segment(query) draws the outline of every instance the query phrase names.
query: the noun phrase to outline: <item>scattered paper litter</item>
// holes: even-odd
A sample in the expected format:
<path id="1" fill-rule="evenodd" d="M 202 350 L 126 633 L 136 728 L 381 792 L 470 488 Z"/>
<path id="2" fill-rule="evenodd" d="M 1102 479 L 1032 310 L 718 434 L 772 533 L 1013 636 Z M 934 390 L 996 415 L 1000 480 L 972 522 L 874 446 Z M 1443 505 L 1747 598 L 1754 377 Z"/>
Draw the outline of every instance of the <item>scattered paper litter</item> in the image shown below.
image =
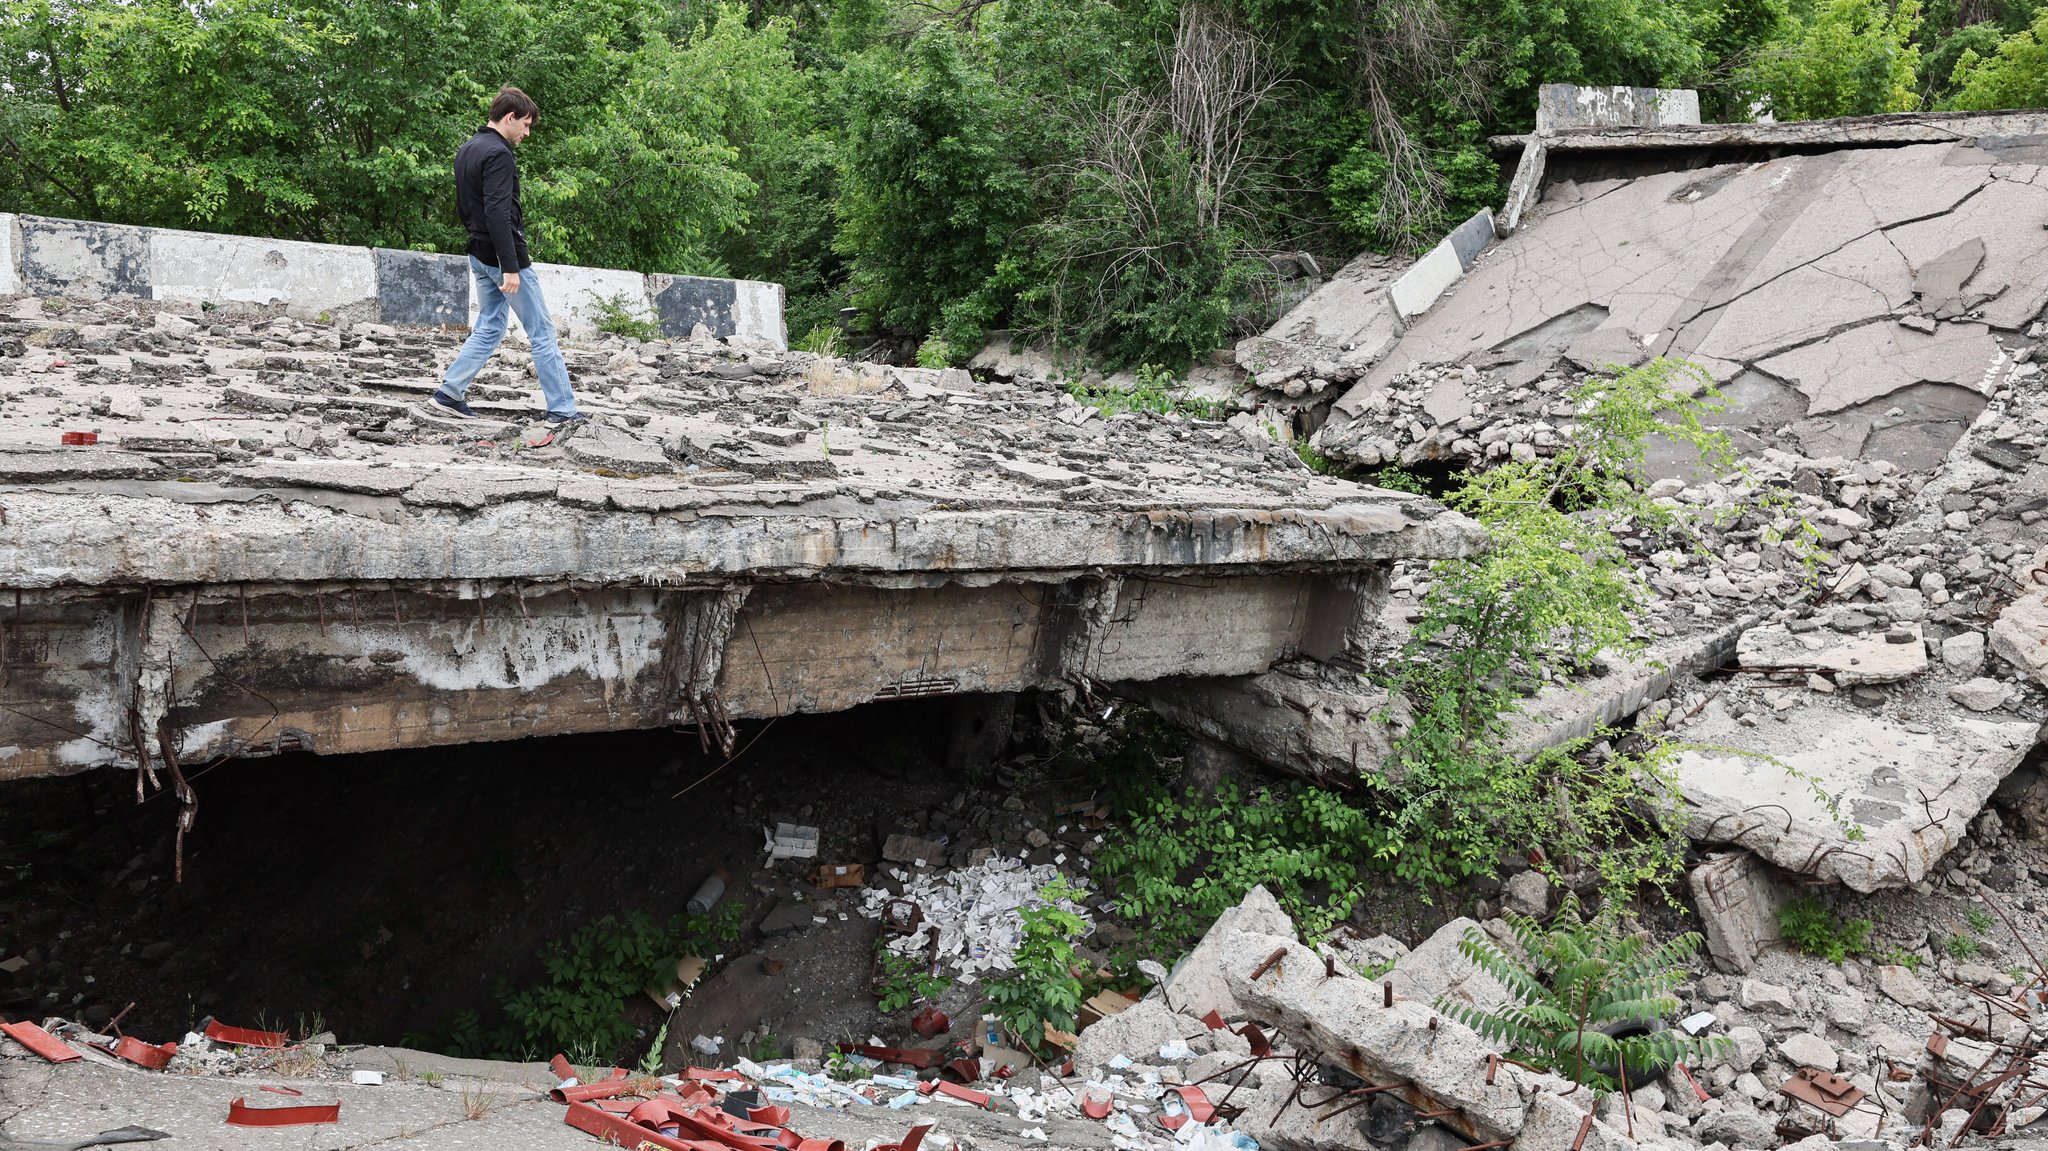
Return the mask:
<path id="1" fill-rule="evenodd" d="M 1049 864 L 1027 866 L 1019 859 L 993 858 L 978 865 L 946 872 L 897 877 L 906 885 L 900 897 L 884 888 L 863 889 L 861 915 L 879 920 L 888 904 L 904 899 L 916 902 L 923 915 L 918 930 L 890 941 L 887 947 L 898 954 L 919 955 L 936 943 L 936 960 L 953 967 L 970 986 L 976 972 L 1012 970 L 1014 950 L 1022 938 L 1021 909 L 1045 905 L 1039 890 L 1063 877 L 1059 867 Z M 1094 927 L 1089 909 L 1069 899 L 1061 906 L 1080 917 L 1090 933 Z"/>

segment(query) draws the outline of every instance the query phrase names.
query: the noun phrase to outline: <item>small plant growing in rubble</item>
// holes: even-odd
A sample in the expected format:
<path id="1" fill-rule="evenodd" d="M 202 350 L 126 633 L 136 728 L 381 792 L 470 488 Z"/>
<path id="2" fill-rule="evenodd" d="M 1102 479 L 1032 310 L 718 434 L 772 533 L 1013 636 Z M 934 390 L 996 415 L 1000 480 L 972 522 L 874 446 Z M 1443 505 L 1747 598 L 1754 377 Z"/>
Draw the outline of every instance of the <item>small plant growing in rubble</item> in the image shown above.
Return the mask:
<path id="1" fill-rule="evenodd" d="M 1045 1027 L 1064 1032 L 1074 1032 L 1085 989 L 1072 970 L 1075 962 L 1074 941 L 1086 930 L 1086 924 L 1070 907 L 1083 894 L 1063 879 L 1039 889 L 1040 904 L 1019 910 L 1023 936 L 1013 954 L 1014 969 L 988 983 L 989 998 L 1004 1027 L 1030 1050 L 1040 1051 L 1046 1046 Z"/>
<path id="2" fill-rule="evenodd" d="M 1948 937 L 1944 943 L 1944 950 L 1953 958 L 1959 961 L 1964 961 L 1974 958 L 1979 954 L 1981 947 L 1977 940 L 1967 934 L 1957 934 Z"/>
<path id="3" fill-rule="evenodd" d="M 634 1038 L 635 1029 L 620 1010 L 623 1001 L 672 978 L 678 957 L 711 951 L 717 943 L 737 939 L 745 907 L 734 900 L 722 904 L 709 916 L 679 914 L 664 924 L 638 910 L 595 920 L 567 938 L 550 942 L 540 954 L 548 980 L 516 992 L 501 984 L 498 994 L 508 1021 L 490 1046 L 503 1057 L 545 1052 L 590 1050 L 599 1054 L 596 1062 L 612 1062 Z"/>
<path id="4" fill-rule="evenodd" d="M 1779 912 L 1781 933 L 1801 952 L 1825 958 L 1830 962 L 1840 964 L 1851 955 L 1863 951 L 1873 926 L 1872 921 L 1866 918 L 1843 920 L 1835 916 L 1820 899 L 1808 897 L 1789 901 Z"/>
<path id="5" fill-rule="evenodd" d="M 592 303 L 598 330 L 645 341 L 657 340 L 662 337 L 658 325 L 635 314 L 624 294 L 595 298 Z"/>
<path id="6" fill-rule="evenodd" d="M 1664 1019 L 1680 1009 L 1674 990 L 1701 938 L 1692 932 L 1655 946 L 1645 932 L 1623 934 L 1608 922 L 1583 920 L 1575 902 L 1568 902 L 1550 929 L 1514 912 L 1507 915 L 1519 955 L 1506 950 L 1475 928 L 1458 944 L 1462 954 L 1504 986 L 1515 1002 L 1493 1010 L 1446 998 L 1436 1008 L 1493 1041 L 1508 1043 L 1512 1057 L 1598 1090 L 1613 1090 L 1625 1079 L 1637 1082 L 1681 1059 L 1709 1057 L 1728 1047 L 1724 1036 L 1701 1039 L 1661 1027 Z"/>
<path id="7" fill-rule="evenodd" d="M 903 955 L 882 946 L 877 954 L 881 970 L 878 1009 L 885 1014 L 894 1014 L 920 1001 L 935 1002 L 951 985 L 951 979 L 932 970 L 931 963 L 918 956 Z"/>

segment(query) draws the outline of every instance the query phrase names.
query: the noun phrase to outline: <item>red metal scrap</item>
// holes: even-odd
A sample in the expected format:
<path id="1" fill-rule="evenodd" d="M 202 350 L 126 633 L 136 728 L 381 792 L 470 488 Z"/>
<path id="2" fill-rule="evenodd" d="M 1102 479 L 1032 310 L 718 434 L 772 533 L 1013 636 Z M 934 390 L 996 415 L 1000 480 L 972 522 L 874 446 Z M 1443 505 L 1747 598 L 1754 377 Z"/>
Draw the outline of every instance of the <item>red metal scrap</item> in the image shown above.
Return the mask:
<path id="1" fill-rule="evenodd" d="M 993 1111 L 994 1107 L 991 1095 L 942 1080 L 929 1080 L 920 1085 L 918 1090 L 921 1094 L 930 1095 L 936 1092 L 971 1104 L 982 1109 Z"/>
<path id="2" fill-rule="evenodd" d="M 303 1097 L 303 1092 L 293 1088 L 270 1085 L 260 1085 L 259 1089 L 266 1092 L 294 1097 Z"/>
<path id="3" fill-rule="evenodd" d="M 1688 1068 L 1681 1063 L 1676 1065 L 1678 1069 L 1692 1089 L 1698 1101 L 1702 1103 L 1710 1101 L 1711 1096 L 1697 1081 Z"/>
<path id="4" fill-rule="evenodd" d="M 560 1080 L 569 1080 L 577 1077 L 574 1069 L 563 1054 L 557 1054 L 549 1063 L 550 1070 Z"/>
<path id="5" fill-rule="evenodd" d="M 1195 1122 L 1205 1124 L 1214 1117 L 1217 1110 L 1199 1086 L 1178 1086 L 1170 1089 L 1178 1094 Z"/>
<path id="6" fill-rule="evenodd" d="M 735 1081 L 746 1082 L 745 1076 L 738 1072 L 728 1069 L 713 1069 L 691 1066 L 681 1073 L 680 1078 L 702 1082 Z"/>
<path id="7" fill-rule="evenodd" d="M 584 1102 L 614 1097 L 626 1093 L 629 1084 L 623 1080 L 607 1080 L 596 1083 L 559 1086 L 549 1091 L 549 1098 L 558 1103 Z"/>
<path id="8" fill-rule="evenodd" d="M 835 1046 L 842 1052 L 856 1053 L 885 1062 L 898 1063 L 922 1069 L 938 1065 L 942 1060 L 943 1052 L 935 1049 L 915 1048 L 894 1048 L 863 1044 L 840 1043 Z"/>
<path id="9" fill-rule="evenodd" d="M 326 1105 L 307 1105 L 273 1108 L 254 1108 L 247 1105 L 244 1099 L 238 1098 L 231 1103 L 226 1123 L 233 1125 L 252 1127 L 273 1127 L 330 1123 L 339 1123 L 339 1102 Z"/>
<path id="10" fill-rule="evenodd" d="M 731 1151 L 724 1143 L 699 1140 L 687 1140 L 667 1135 L 632 1122 L 627 1116 L 611 1114 L 589 1103 L 572 1103 L 566 1109 L 565 1122 L 570 1126 L 620 1146 L 634 1148 L 649 1145 L 669 1151 Z"/>
<path id="11" fill-rule="evenodd" d="M 211 1019 L 207 1024 L 203 1033 L 208 1039 L 235 1046 L 276 1049 L 284 1047 L 288 1038 L 284 1033 L 263 1031 L 226 1025 Z"/>
<path id="12" fill-rule="evenodd" d="M 178 1045 L 174 1042 L 157 1045 L 152 1045 L 131 1037 L 123 1036 L 113 1048 L 99 1048 L 119 1058 L 151 1070 L 162 1070 L 177 1053 Z"/>
<path id="13" fill-rule="evenodd" d="M 933 1125 L 933 1121 L 925 1120 L 913 1126 L 900 1143 L 879 1145 L 874 1151 L 918 1151 L 923 1139 Z M 806 1145 L 800 1147 L 798 1151 L 817 1151 Z"/>
<path id="14" fill-rule="evenodd" d="M 51 1063 L 67 1063 L 84 1058 L 81 1054 L 64 1042 L 51 1035 L 36 1023 L 26 1021 L 15 1023 L 0 1022 L 0 1031 Z"/>

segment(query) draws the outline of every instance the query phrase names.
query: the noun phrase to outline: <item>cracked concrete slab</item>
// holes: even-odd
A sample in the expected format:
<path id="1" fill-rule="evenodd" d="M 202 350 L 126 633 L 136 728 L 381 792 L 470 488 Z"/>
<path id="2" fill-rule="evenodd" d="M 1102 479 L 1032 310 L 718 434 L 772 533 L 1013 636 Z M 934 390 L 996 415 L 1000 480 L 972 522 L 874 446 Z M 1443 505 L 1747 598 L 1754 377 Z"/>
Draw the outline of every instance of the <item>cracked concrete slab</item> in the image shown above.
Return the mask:
<path id="1" fill-rule="evenodd" d="M 1886 318 L 1842 332 L 1830 340 L 1759 360 L 1756 369 L 1796 386 L 1810 401 L 1807 414 L 1824 415 L 1885 397 L 1916 383 L 1942 383 L 1968 388 L 1989 397 L 2007 355 L 1985 325 L 1972 323 L 1943 323 L 1931 334 L 1910 329 Z"/>

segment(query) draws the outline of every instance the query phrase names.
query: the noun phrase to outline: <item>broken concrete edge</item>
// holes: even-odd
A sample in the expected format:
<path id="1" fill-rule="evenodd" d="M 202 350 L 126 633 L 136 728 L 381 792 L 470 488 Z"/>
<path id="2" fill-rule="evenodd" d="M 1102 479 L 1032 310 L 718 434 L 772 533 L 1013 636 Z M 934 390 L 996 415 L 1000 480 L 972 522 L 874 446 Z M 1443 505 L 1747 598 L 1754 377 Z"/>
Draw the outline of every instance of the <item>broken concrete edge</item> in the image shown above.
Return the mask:
<path id="1" fill-rule="evenodd" d="M 229 526 L 209 517 L 204 508 L 171 500 L 18 491 L 11 492 L 8 524 L 0 527 L 0 586 L 19 589 L 251 582 L 294 583 L 339 580 L 561 580 L 678 583 L 694 579 L 768 574 L 799 578 L 827 573 L 942 574 L 949 580 L 970 580 L 975 572 L 1010 581 L 1022 573 L 1148 569 L 1207 572 L 1378 563 L 1397 558 L 1449 558 L 1473 554 L 1485 545 L 1483 530 L 1463 515 L 1440 509 L 1422 522 L 1405 515 L 1395 495 L 1331 509 L 1219 509 L 1201 512 L 1081 511 L 1070 506 L 959 511 L 929 509 L 892 521 L 833 507 L 772 513 L 745 507 L 672 513 L 594 512 L 549 501 L 499 503 L 467 512 L 412 508 L 390 521 L 372 516 L 328 514 L 309 526 L 298 503 L 251 500 Z M 122 548 L 108 548 L 104 524 L 109 504 L 124 505 Z"/>
<path id="2" fill-rule="evenodd" d="M 390 323 L 467 325 L 478 311 L 467 257 L 0 213 L 0 296 L 27 294 L 78 300 L 126 297 L 216 306 L 282 306 L 294 316 L 341 315 Z M 701 324 L 715 338 L 741 337 L 762 341 L 779 352 L 788 348 L 783 287 L 773 283 L 536 263 L 534 268 L 545 287 L 558 325 L 574 333 L 595 331 L 607 305 L 619 302 L 630 314 L 653 321 L 670 338 L 685 339 Z"/>
<path id="3" fill-rule="evenodd" d="M 1743 123 L 1665 124 L 1644 127 L 1602 126 L 1563 128 L 1542 137 L 1550 150 L 1562 152 L 1676 148 L 1755 147 L 1813 148 L 1877 147 L 1946 142 L 1989 136 L 2034 134 L 2048 126 L 2048 112 L 2019 110 L 1989 113 L 1960 111 L 1880 114 L 1804 121 Z M 1490 137 L 1489 145 L 1498 153 L 1521 151 L 1537 138 L 1533 133 Z"/>
<path id="4" fill-rule="evenodd" d="M 1231 998 L 1250 1015 L 1274 1026 L 1296 1047 L 1374 1087 L 1385 1088 L 1471 1144 L 1504 1144 L 1520 1139 L 1534 1115 L 1543 1130 L 1555 1124 L 1574 1134 L 1588 1125 L 1589 1115 L 1578 1106 L 1593 1103 L 1591 1094 L 1556 1076 L 1532 1072 L 1494 1058 L 1500 1052 L 1468 1027 L 1437 1011 L 1435 1004 L 1389 995 L 1381 982 L 1365 979 L 1293 937 L 1257 930 L 1257 924 L 1228 923 L 1205 938 L 1198 953 L 1219 975 Z M 1354 1101 L 1340 1092 L 1318 1107 L 1297 1099 L 1312 1130 Z M 1602 1130 L 1601 1147 L 1632 1148 L 1637 1145 L 1618 1131 Z M 1558 1105 L 1575 1113 L 1568 1119 L 1546 1117 L 1546 1109 Z"/>

